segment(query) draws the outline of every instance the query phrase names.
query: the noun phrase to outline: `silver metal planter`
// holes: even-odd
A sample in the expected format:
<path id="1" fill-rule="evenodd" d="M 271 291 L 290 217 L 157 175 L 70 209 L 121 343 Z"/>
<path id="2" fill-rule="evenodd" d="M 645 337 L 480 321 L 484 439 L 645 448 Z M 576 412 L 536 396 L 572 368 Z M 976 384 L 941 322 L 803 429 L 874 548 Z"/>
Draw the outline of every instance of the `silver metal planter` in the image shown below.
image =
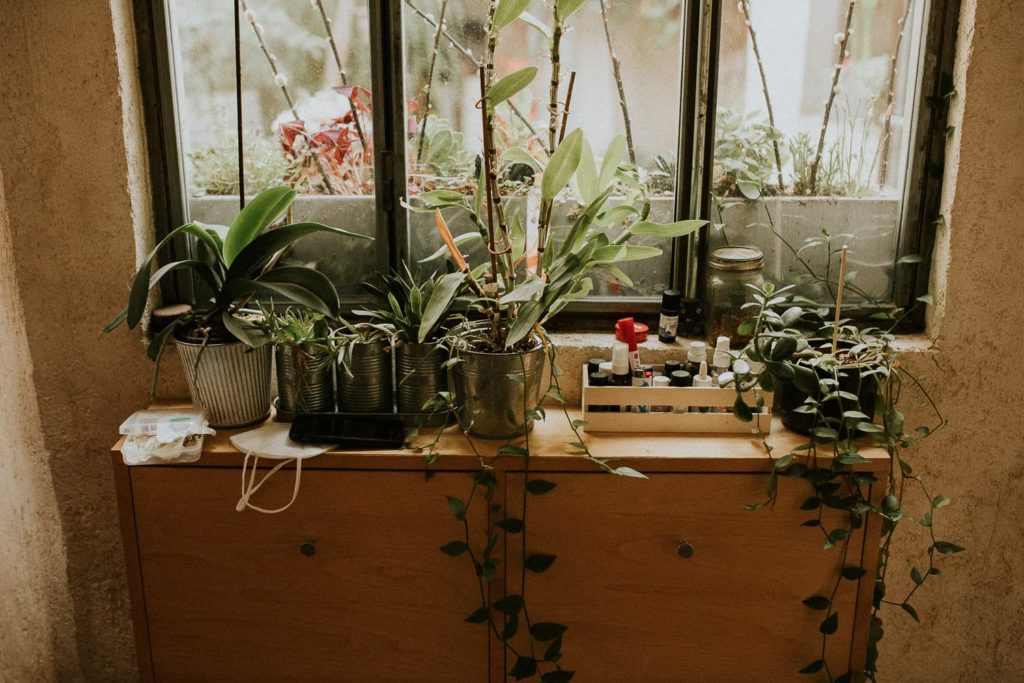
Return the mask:
<path id="1" fill-rule="evenodd" d="M 401 343 L 396 348 L 396 387 L 398 411 L 404 413 L 431 412 L 424 409 L 424 404 L 446 388 L 447 382 L 446 373 L 443 365 L 448 357 L 446 349 L 438 344 Z"/>
<path id="2" fill-rule="evenodd" d="M 467 350 L 457 350 L 459 361 L 451 370 L 458 419 L 464 430 L 471 435 L 484 438 L 507 439 L 524 433 L 523 426 L 530 430 L 533 426 L 533 420 L 526 420 L 526 411 L 538 407 L 544 377 L 545 355 L 543 345 L 531 351 L 520 353 L 485 353 Z M 510 376 L 523 379 L 518 381 Z"/>
<path id="3" fill-rule="evenodd" d="M 298 347 L 281 345 L 276 347 L 274 352 L 278 391 L 278 419 L 289 421 L 295 413 L 332 412 L 334 405 L 333 375 L 334 365 L 332 354 L 324 351 L 310 353 Z"/>
<path id="4" fill-rule="evenodd" d="M 337 379 L 339 411 L 343 412 L 392 413 L 392 384 L 390 356 L 383 340 L 366 343 L 352 343 L 345 351 L 348 370 L 342 365 L 338 365 L 336 372 Z"/>
<path id="5" fill-rule="evenodd" d="M 176 344 L 194 404 L 204 410 L 211 426 L 217 428 L 233 428 L 259 422 L 268 416 L 271 403 L 271 370 L 272 352 L 269 346 L 253 349 L 240 342 L 201 343 L 175 339 Z"/>

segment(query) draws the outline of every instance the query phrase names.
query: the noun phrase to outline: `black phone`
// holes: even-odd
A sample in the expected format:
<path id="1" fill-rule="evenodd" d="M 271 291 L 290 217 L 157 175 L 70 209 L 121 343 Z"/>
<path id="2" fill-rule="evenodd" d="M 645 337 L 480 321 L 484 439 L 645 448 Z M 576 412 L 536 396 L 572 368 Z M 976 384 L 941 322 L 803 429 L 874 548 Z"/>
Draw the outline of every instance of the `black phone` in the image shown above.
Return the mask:
<path id="1" fill-rule="evenodd" d="M 296 415 L 291 425 L 289 435 L 292 440 L 304 443 L 331 444 L 348 449 L 392 449 L 401 447 L 405 440 L 405 430 L 400 418 L 389 416 L 376 416 L 354 413 L 311 413 Z"/>

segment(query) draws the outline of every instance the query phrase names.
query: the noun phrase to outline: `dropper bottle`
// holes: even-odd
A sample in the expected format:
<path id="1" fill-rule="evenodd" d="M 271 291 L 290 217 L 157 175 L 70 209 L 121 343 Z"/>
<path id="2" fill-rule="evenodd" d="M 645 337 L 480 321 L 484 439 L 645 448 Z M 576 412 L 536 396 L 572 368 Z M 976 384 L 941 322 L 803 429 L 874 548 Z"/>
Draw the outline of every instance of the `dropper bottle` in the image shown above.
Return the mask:
<path id="1" fill-rule="evenodd" d="M 728 371 L 731 363 L 730 348 L 730 341 L 729 337 L 723 336 L 719 336 L 716 341 L 712 364 L 712 376 L 716 378 L 723 373 Z"/>
<path id="2" fill-rule="evenodd" d="M 708 374 L 708 367 L 706 361 L 701 361 L 698 374 L 693 377 L 693 388 L 709 388 L 714 387 L 714 378 Z M 713 408 L 706 406 L 691 407 L 691 412 L 700 412 L 702 413 L 713 412 Z"/>
<path id="3" fill-rule="evenodd" d="M 695 378 L 699 371 L 700 362 L 706 362 L 707 358 L 707 349 L 705 343 L 701 341 L 694 341 L 690 343 L 687 354 L 687 359 L 682 369 L 688 372 Z"/>

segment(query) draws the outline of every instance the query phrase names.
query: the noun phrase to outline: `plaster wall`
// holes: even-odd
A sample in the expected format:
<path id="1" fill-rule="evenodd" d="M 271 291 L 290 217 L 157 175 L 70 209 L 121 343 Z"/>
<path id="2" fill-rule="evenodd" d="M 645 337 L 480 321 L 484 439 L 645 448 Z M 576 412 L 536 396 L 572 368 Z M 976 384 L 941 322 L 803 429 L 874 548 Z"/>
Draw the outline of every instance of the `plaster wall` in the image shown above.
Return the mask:
<path id="1" fill-rule="evenodd" d="M 136 336 L 127 333 L 100 339 L 97 331 L 122 304 L 131 270 L 152 233 L 141 148 L 128 0 L 39 3 L 17 0 L 0 11 L 0 194 L 0 340 L 15 366 L 0 368 L 1 429 L 7 445 L 0 471 L 0 495 L 14 494 L 0 504 L 0 535 L 13 556 L 0 558 L 0 591 L 16 585 L 21 595 L 11 622 L 1 605 L 0 679 L 33 679 L 132 680 L 134 672 L 124 573 L 106 453 L 120 419 L 146 402 L 149 367 Z M 1020 529 L 1024 528 L 1024 427 L 1016 407 L 1024 346 L 1019 333 L 1024 297 L 1016 248 L 1017 219 L 1024 214 L 1024 160 L 1016 147 L 1024 137 L 1024 75 L 1019 68 L 1024 29 L 1016 0 L 963 0 L 945 190 L 944 225 L 939 228 L 932 272 L 937 303 L 931 313 L 927 339 L 908 340 L 908 365 L 931 389 L 950 425 L 909 455 L 935 495 L 943 492 L 956 502 L 936 516 L 939 536 L 968 546 L 969 552 L 940 560 L 946 572 L 914 598 L 921 626 L 897 609 L 888 611 L 881 663 L 884 681 L 1024 680 L 1024 550 Z M 591 339 L 569 335 L 563 338 L 561 365 L 573 369 L 592 355 Z M 930 420 L 923 398 L 908 387 L 902 400 L 911 425 Z M 905 525 L 905 548 L 928 545 L 912 525 Z M 910 578 L 892 578 L 892 595 L 908 587 Z M 578 396 L 575 379 L 566 378 L 567 394 Z M 7 411 L 10 395 L 19 397 L 15 412 Z M 894 571 L 900 577 L 908 576 L 909 564 Z"/>

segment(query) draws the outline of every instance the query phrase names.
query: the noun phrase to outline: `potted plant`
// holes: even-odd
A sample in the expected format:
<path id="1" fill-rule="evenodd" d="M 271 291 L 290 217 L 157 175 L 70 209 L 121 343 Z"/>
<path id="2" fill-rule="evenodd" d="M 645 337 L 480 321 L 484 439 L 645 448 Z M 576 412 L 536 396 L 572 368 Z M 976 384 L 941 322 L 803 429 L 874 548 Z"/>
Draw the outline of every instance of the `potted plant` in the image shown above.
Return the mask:
<path id="1" fill-rule="evenodd" d="M 277 410 L 277 420 L 290 421 L 296 413 L 329 412 L 334 408 L 334 359 L 329 343 L 331 331 L 323 314 L 303 307 L 288 307 L 282 314 L 264 310 L 261 321 L 256 324 L 265 334 L 269 343 L 273 346 L 278 389 Z"/>
<path id="2" fill-rule="evenodd" d="M 393 412 L 391 357 L 393 330 L 390 326 L 365 322 L 353 324 L 342 320 L 342 327 L 334 331 L 331 338 L 332 350 L 337 362 L 336 377 L 338 409 L 342 412 L 371 413 L 389 413 Z"/>
<path id="3" fill-rule="evenodd" d="M 386 305 L 378 309 L 357 311 L 376 323 L 391 326 L 395 331 L 396 399 L 398 411 L 404 413 L 435 412 L 434 399 L 447 387 L 445 365 L 448 358 L 447 349 L 440 343 L 442 319 L 436 318 L 429 329 L 423 329 L 423 317 L 426 306 L 434 291 L 436 280 L 434 276 L 423 278 L 416 276 L 406 267 L 404 273 L 381 276 L 382 286 L 367 285 L 367 287 L 385 301 Z"/>
<path id="4" fill-rule="evenodd" d="M 271 352 L 265 337 L 253 321 L 258 317 L 243 310 L 258 292 L 266 291 L 284 295 L 313 310 L 328 315 L 337 315 L 338 295 L 332 282 L 320 272 L 303 266 L 275 266 L 279 254 L 297 240 L 320 231 L 360 238 L 348 231 L 316 223 L 299 223 L 270 228 L 294 201 L 295 191 L 284 186 L 265 190 L 244 207 L 226 230 L 190 222 L 171 231 L 145 258 L 132 283 L 127 307 L 103 330 L 108 333 L 125 323 L 131 330 L 142 321 L 150 291 L 171 271 L 190 271 L 209 294 L 151 338 L 147 353 L 157 364 L 153 384 L 154 396 L 160 360 L 168 342 L 174 339 L 184 368 L 193 402 L 206 412 L 212 427 L 233 427 L 253 423 L 265 418 L 269 412 Z M 179 234 L 187 234 L 196 239 L 197 257 L 169 263 L 152 272 L 154 261 L 159 250 Z"/>

